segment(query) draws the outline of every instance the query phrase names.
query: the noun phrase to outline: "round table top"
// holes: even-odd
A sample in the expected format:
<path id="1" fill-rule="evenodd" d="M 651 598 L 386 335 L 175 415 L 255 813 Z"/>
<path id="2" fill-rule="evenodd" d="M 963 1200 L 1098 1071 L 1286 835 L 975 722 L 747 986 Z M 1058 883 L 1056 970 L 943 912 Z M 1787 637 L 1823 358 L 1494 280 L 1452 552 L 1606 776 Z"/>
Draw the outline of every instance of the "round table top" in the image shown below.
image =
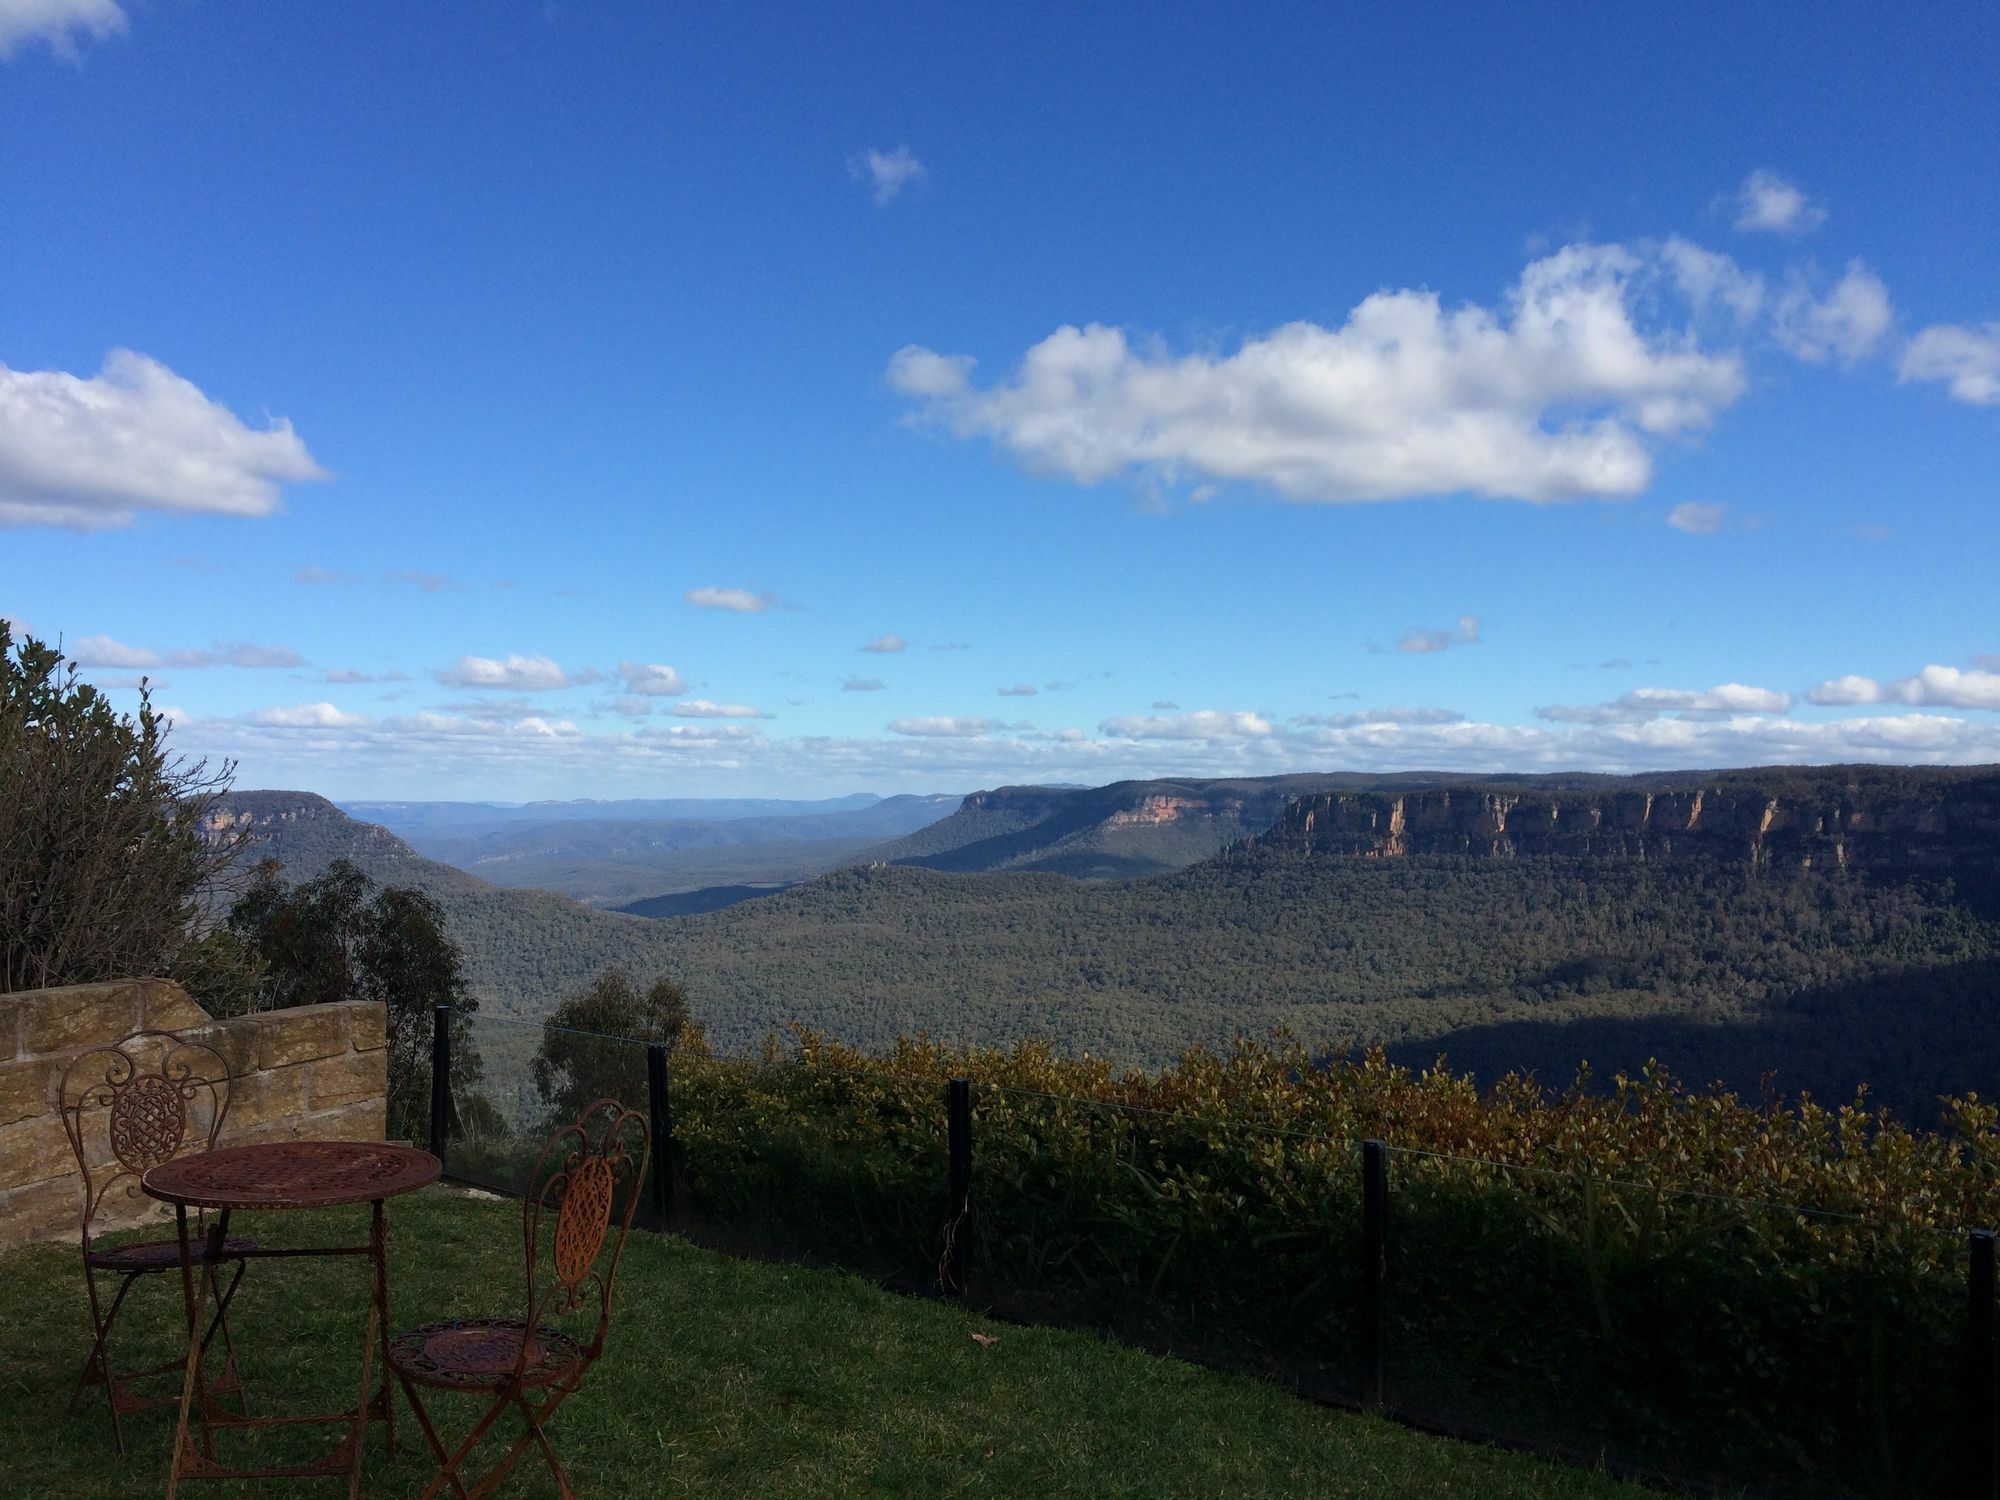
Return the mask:
<path id="1" fill-rule="evenodd" d="M 191 1208 L 292 1209 L 336 1206 L 389 1198 L 423 1187 L 439 1179 L 443 1166 L 436 1156 L 419 1148 L 376 1142 L 300 1140 L 227 1147 L 173 1159 L 150 1168 L 141 1179 L 144 1192 L 157 1199 Z"/>

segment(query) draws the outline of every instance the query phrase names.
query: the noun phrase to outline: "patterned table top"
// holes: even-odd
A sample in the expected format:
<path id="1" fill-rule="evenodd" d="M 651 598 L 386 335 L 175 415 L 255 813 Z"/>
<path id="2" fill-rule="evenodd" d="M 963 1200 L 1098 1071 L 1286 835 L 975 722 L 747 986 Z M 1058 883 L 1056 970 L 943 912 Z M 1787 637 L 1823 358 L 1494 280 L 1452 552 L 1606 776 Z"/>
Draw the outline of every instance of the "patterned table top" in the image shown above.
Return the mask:
<path id="1" fill-rule="evenodd" d="M 439 1159 L 423 1149 L 376 1142 L 302 1140 L 227 1147 L 166 1161 L 146 1171 L 141 1182 L 146 1194 L 166 1202 L 205 1209 L 293 1209 L 336 1206 L 382 1199 L 413 1191 L 439 1179 L 442 1168 Z"/>

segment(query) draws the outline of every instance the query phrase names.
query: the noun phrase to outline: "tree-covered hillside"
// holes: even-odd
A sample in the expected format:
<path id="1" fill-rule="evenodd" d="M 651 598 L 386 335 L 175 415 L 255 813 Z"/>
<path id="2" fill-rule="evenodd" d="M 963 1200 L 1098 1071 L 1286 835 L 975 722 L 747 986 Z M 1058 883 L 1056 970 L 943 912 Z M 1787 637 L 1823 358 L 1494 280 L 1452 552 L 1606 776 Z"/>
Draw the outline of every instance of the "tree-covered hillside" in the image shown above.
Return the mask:
<path id="1" fill-rule="evenodd" d="M 1492 1073 L 1526 1065 L 1563 1082 L 1586 1057 L 1601 1070 L 1638 1067 L 1653 1054 L 1702 1082 L 1718 1078 L 1749 1094 L 1773 1068 L 1780 1088 L 1845 1094 L 1862 1081 L 1906 1112 L 1925 1117 L 1937 1091 L 1993 1090 L 2000 1053 L 2000 998 L 1994 991 L 2000 928 L 1944 880 L 1885 880 L 1812 871 L 1764 871 L 1712 861 L 1656 865 L 1624 860 L 1311 859 L 1251 848 L 1174 875 L 1123 884 L 1087 884 L 1047 875 L 958 875 L 892 866 L 837 873 L 762 901 L 675 922 L 677 971 L 719 1044 L 738 1045 L 793 1019 L 869 1045 L 924 1028 L 949 1041 L 1005 1042 L 1034 1036 L 1134 1063 L 1159 1064 L 1187 1045 L 1286 1026 L 1312 1044 L 1380 1041 L 1422 1061 L 1441 1049 Z"/>

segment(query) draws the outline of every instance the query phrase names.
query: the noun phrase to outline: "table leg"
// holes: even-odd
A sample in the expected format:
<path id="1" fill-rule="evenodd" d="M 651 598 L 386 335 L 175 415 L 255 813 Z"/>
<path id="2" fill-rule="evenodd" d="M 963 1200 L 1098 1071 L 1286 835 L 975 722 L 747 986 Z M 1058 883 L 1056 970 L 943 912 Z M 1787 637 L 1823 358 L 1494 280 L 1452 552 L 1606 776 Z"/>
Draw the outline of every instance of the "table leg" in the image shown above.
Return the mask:
<path id="1" fill-rule="evenodd" d="M 374 1278 L 373 1303 L 380 1338 L 381 1382 L 378 1400 L 380 1413 L 385 1423 L 388 1449 L 393 1454 L 395 1450 L 394 1398 L 388 1361 L 390 1332 L 386 1259 L 388 1235 L 384 1199 L 372 1200 L 371 1238 L 371 1256 Z"/>
<path id="2" fill-rule="evenodd" d="M 169 1481 L 166 1492 L 168 1500 L 174 1500 L 189 1440 L 188 1423 L 190 1408 L 195 1399 L 200 1349 L 199 1319 L 206 1306 L 197 1307 L 192 1257 L 190 1246 L 186 1206 L 176 1204 L 176 1224 L 187 1326 L 188 1345 L 183 1382 L 171 1454 Z M 204 1280 L 204 1305 L 206 1285 Z"/>

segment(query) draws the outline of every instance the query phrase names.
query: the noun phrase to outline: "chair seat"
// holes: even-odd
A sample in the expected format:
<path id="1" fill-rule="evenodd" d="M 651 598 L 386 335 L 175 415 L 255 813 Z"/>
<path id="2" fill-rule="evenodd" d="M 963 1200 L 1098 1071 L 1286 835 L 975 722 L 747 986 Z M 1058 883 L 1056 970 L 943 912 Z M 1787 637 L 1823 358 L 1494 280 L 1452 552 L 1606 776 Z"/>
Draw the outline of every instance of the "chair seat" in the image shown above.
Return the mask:
<path id="1" fill-rule="evenodd" d="M 134 1243 L 93 1249 L 86 1253 L 90 1267 L 114 1273 L 139 1273 L 165 1270 L 179 1266 L 180 1250 L 177 1239 Z M 217 1260 L 228 1261 L 260 1248 L 254 1240 L 232 1236 L 224 1239 Z M 207 1262 L 210 1258 L 206 1239 L 191 1238 L 189 1244 L 192 1259 L 198 1264 Z"/>
<path id="2" fill-rule="evenodd" d="M 524 1386 L 544 1386 L 560 1380 L 586 1359 L 587 1349 L 571 1336 L 548 1326 L 535 1327 L 531 1336 L 523 1320 L 489 1318 L 434 1322 L 403 1332 L 390 1341 L 388 1362 L 397 1373 L 426 1386 L 471 1390 L 498 1390 L 510 1385 L 525 1338 L 528 1343 L 528 1356 L 523 1373 Z"/>

